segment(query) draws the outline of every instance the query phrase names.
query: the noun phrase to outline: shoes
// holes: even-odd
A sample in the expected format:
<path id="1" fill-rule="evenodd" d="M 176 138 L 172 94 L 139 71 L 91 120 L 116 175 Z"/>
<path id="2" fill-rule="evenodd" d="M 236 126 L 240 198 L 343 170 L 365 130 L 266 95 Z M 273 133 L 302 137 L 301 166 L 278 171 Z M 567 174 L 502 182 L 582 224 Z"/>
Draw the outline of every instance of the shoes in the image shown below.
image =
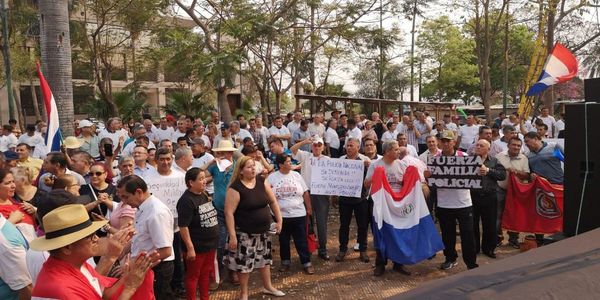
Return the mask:
<path id="1" fill-rule="evenodd" d="M 237 272 L 231 271 L 229 273 L 229 279 L 231 283 L 231 284 L 236 285 L 240 285 L 239 276 L 239 274 Z"/>
<path id="2" fill-rule="evenodd" d="M 286 295 L 285 293 L 281 291 L 276 289 L 272 291 L 265 288 L 263 288 L 262 291 L 263 294 L 267 295 L 271 295 L 277 297 L 282 297 Z"/>
<path id="3" fill-rule="evenodd" d="M 453 261 L 447 260 L 443 263 L 442 263 L 440 268 L 443 270 L 448 270 L 454 267 L 458 264 L 456 260 Z"/>
<path id="4" fill-rule="evenodd" d="M 373 275 L 377 277 L 382 276 L 385 272 L 385 265 L 376 265 L 374 270 Z"/>
<path id="5" fill-rule="evenodd" d="M 369 256 L 363 251 L 364 252 L 360 252 L 359 259 L 361 261 L 365 263 L 368 263 L 370 260 Z"/>
<path id="6" fill-rule="evenodd" d="M 497 247 L 503 246 L 502 245 L 504 239 L 504 236 L 497 236 Z"/>
<path id="7" fill-rule="evenodd" d="M 473 264 L 475 265 L 467 266 L 467 269 L 472 269 L 477 268 L 480 266 L 477 264 Z"/>
<path id="8" fill-rule="evenodd" d="M 342 262 L 344 259 L 346 255 L 346 252 L 344 251 L 340 251 L 335 257 L 335 261 L 338 262 Z"/>
<path id="9" fill-rule="evenodd" d="M 359 243 L 357 243 L 353 246 L 353 250 L 355 251 L 359 251 L 360 247 Z"/>
<path id="10" fill-rule="evenodd" d="M 313 266 L 308 266 L 304 267 L 304 273 L 308 275 L 312 275 L 314 274 L 314 270 Z"/>
<path id="11" fill-rule="evenodd" d="M 393 269 L 393 271 L 400 273 L 404 275 L 410 276 L 411 274 L 411 273 L 404 265 L 400 264 L 394 264 Z"/>
<path id="12" fill-rule="evenodd" d="M 280 272 L 286 272 L 290 270 L 290 265 L 284 264 L 282 264 L 279 269 Z"/>
<path id="13" fill-rule="evenodd" d="M 318 255 L 322 260 L 329 261 L 330 259 L 329 255 L 326 253 L 319 253 Z"/>
<path id="14" fill-rule="evenodd" d="M 497 258 L 496 254 L 492 251 L 489 252 L 485 251 L 484 250 L 483 254 L 489 257 L 494 259 Z"/>
<path id="15" fill-rule="evenodd" d="M 520 249 L 520 245 L 518 241 L 519 240 L 509 240 L 508 244 L 510 244 L 508 245 L 515 249 Z"/>
<path id="16" fill-rule="evenodd" d="M 211 282 L 209 285 L 209 291 L 214 291 L 219 290 L 217 289 L 221 286 L 220 285 L 219 283 L 215 281 L 216 282 Z"/>

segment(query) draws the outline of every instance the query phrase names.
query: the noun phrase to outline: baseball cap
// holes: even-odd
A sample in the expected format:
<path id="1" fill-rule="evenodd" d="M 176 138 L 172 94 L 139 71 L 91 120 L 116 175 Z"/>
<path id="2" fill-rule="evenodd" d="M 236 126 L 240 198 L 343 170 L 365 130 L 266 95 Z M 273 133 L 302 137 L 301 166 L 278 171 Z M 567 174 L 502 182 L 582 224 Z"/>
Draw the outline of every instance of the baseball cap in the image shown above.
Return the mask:
<path id="1" fill-rule="evenodd" d="M 3 153 L 6 161 L 17 160 L 19 159 L 19 155 L 15 152 L 16 151 L 8 150 Z"/>
<path id="2" fill-rule="evenodd" d="M 313 144 L 317 144 L 319 143 L 324 144 L 324 142 L 322 138 L 318 136 L 316 136 L 315 138 L 314 136 L 313 143 Z"/>
<path id="3" fill-rule="evenodd" d="M 79 123 L 78 129 L 79 128 L 90 127 L 94 124 L 91 121 L 87 120 L 81 120 Z"/>
<path id="4" fill-rule="evenodd" d="M 455 138 L 454 132 L 450 130 L 444 130 L 441 134 L 440 140 L 441 139 L 447 139 L 454 140 Z"/>
<path id="5" fill-rule="evenodd" d="M 224 123 L 221 124 L 221 129 L 229 129 L 229 124 L 224 122 Z"/>

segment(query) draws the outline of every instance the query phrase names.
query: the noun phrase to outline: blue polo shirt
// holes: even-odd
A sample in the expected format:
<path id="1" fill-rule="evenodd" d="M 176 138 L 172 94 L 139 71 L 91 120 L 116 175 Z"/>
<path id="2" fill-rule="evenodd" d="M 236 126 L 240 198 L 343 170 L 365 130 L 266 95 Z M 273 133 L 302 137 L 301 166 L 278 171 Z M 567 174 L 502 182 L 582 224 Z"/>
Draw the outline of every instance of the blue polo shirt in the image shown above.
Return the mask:
<path id="1" fill-rule="evenodd" d="M 555 154 L 555 150 L 557 150 L 564 154 L 564 149 L 558 144 L 549 144 L 542 141 L 543 145 L 539 151 L 535 152 L 532 149 L 528 155 L 527 155 L 529 163 L 530 171 L 539 175 L 547 179 L 550 183 L 557 184 L 563 184 L 564 180 L 564 171 L 563 171 L 560 159 Z"/>

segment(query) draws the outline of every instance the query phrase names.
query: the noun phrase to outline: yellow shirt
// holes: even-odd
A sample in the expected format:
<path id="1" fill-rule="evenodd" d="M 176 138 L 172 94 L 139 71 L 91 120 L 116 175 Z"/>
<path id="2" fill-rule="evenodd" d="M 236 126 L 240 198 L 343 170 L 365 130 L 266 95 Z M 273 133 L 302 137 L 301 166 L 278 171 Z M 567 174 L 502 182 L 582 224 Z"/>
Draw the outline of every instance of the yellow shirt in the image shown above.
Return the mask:
<path id="1" fill-rule="evenodd" d="M 41 169 L 43 162 L 43 160 L 35 158 L 29 157 L 24 161 L 19 161 L 17 165 L 20 167 L 23 167 L 28 169 L 30 174 L 30 178 L 32 182 L 36 179 Z"/>

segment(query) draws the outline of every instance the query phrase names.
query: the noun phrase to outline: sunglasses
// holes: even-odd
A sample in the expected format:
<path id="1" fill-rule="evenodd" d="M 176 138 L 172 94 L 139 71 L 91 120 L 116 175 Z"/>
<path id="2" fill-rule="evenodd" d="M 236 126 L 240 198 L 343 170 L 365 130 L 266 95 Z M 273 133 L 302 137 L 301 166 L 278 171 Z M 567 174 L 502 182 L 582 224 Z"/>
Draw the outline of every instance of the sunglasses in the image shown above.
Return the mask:
<path id="1" fill-rule="evenodd" d="M 93 177 L 93 176 L 97 176 L 98 177 L 104 174 L 106 172 L 90 172 L 89 175 Z"/>

